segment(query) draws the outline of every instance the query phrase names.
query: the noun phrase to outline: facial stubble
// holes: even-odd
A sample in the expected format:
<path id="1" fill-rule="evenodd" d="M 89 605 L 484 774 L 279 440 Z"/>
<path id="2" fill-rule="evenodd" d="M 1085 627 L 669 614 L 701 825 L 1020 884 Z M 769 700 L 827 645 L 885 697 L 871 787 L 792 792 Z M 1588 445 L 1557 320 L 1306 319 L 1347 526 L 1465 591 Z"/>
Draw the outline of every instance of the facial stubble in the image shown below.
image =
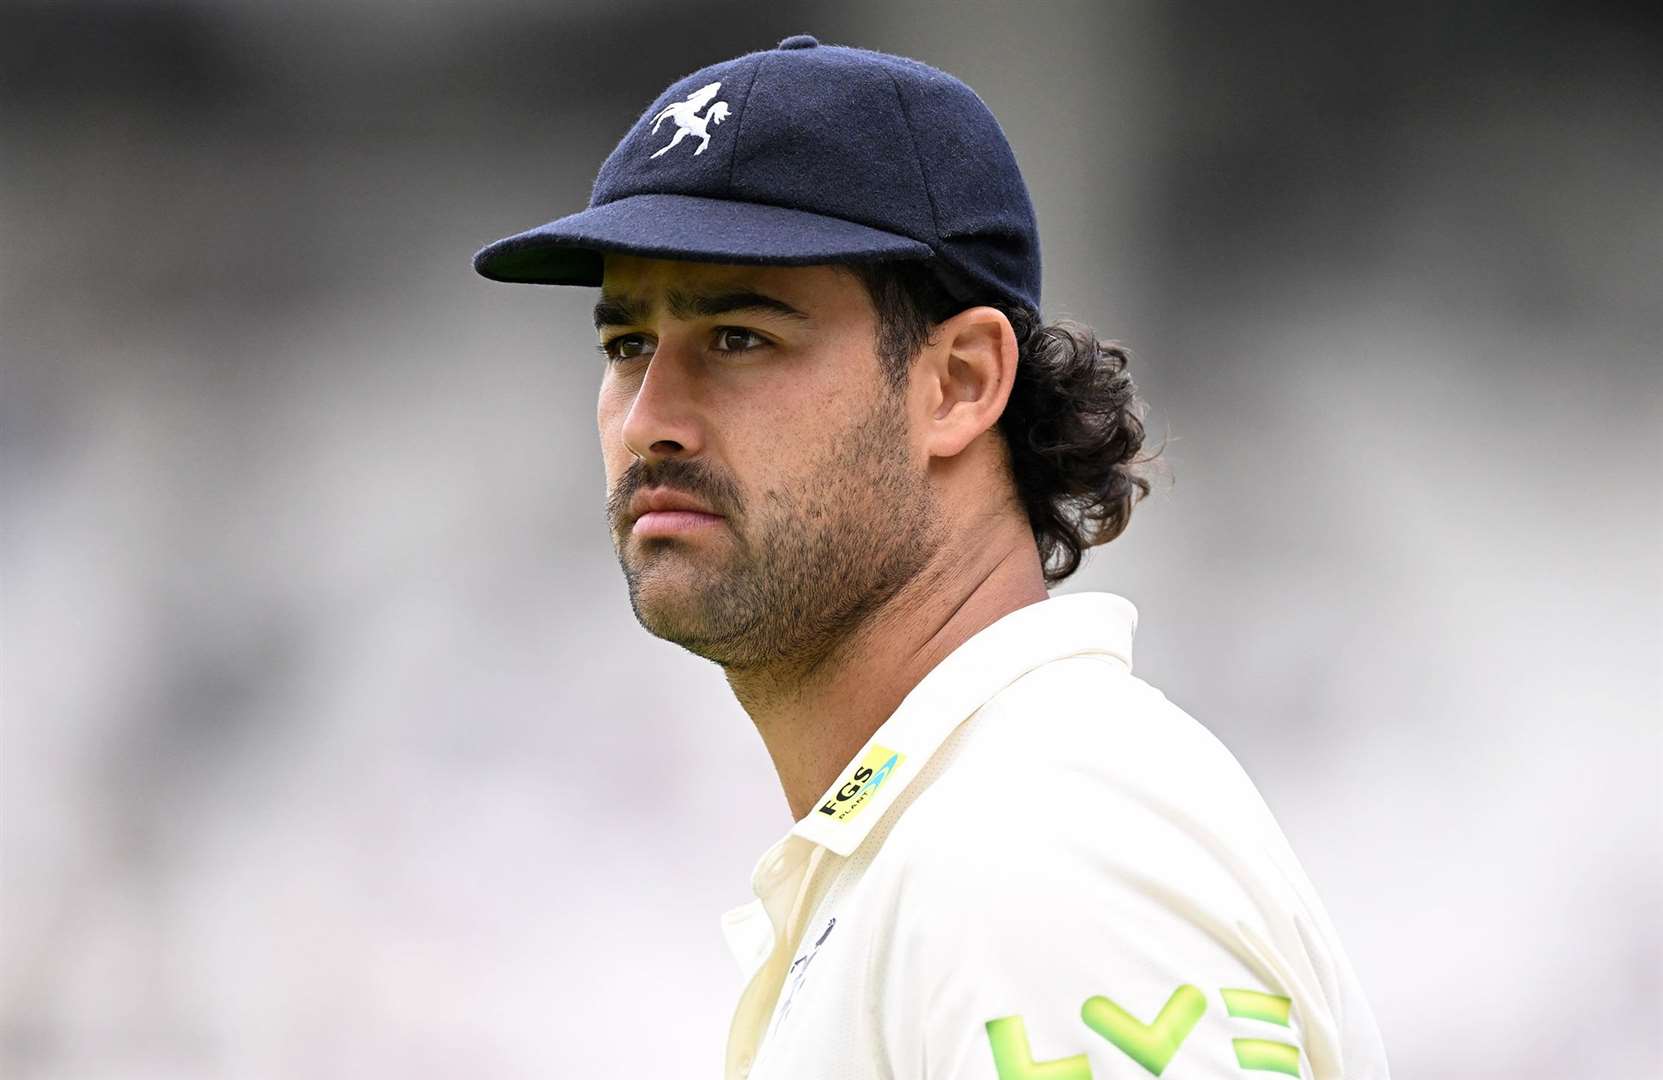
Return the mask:
<path id="1" fill-rule="evenodd" d="M 618 552 L 635 615 L 645 629 L 727 669 L 730 675 L 766 670 L 778 675 L 812 672 L 928 566 L 942 538 L 936 493 L 910 459 L 903 392 L 879 393 L 874 407 L 842 433 L 793 483 L 764 492 L 755 509 L 738 513 L 722 526 L 728 535 L 635 541 L 626 536 Z"/>

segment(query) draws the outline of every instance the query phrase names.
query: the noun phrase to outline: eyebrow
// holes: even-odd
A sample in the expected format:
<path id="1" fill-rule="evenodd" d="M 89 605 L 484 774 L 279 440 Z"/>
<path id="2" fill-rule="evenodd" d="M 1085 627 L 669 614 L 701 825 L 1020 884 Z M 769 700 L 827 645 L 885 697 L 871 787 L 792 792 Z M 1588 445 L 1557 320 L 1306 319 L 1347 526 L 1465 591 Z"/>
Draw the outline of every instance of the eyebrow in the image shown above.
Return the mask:
<path id="1" fill-rule="evenodd" d="M 813 322 L 809 315 L 780 299 L 750 289 L 740 289 L 717 292 L 691 292 L 672 288 L 667 293 L 668 306 L 673 317 L 683 320 L 721 315 L 739 311 L 758 311 L 805 322 Z M 594 321 L 597 331 L 606 327 L 644 323 L 653 306 L 650 302 L 624 295 L 602 296 L 594 309 Z"/>

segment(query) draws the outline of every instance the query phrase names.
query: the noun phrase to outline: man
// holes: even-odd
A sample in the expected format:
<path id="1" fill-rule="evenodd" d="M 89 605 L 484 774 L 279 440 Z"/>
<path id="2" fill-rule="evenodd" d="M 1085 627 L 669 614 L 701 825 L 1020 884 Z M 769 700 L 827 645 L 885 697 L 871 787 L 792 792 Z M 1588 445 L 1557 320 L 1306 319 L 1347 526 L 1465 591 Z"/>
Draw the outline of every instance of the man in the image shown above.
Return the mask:
<path id="1" fill-rule="evenodd" d="M 1042 324 L 1038 235 L 1026 186 L 998 122 L 967 85 L 918 61 L 796 37 L 681 78 L 654 101 L 601 167 L 588 209 L 486 246 L 474 264 L 489 279 L 602 287 L 594 316 L 606 365 L 597 407 L 614 543 L 636 616 L 649 632 L 719 664 L 768 748 L 796 823 L 756 864 L 752 902 L 727 914 L 724 927 L 745 979 L 729 1034 L 728 1078 L 946 1078 L 1233 1077 L 1260 1071 L 1312 1077 L 1385 1078 L 1385 1056 L 1367 1004 L 1319 901 L 1254 786 L 1211 734 L 1129 670 L 1137 610 L 1121 596 L 1090 592 L 1048 597 L 1088 547 L 1113 539 L 1148 486 L 1135 470 L 1144 433 L 1124 354 L 1076 323 Z"/>

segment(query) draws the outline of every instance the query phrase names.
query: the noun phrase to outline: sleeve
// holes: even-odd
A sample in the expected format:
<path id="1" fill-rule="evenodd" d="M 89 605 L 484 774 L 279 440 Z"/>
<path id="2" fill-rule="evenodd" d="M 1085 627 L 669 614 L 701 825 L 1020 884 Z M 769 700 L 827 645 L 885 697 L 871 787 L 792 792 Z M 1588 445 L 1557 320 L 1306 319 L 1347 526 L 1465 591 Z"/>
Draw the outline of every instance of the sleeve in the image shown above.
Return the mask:
<path id="1" fill-rule="evenodd" d="M 869 975 L 884 1057 L 893 1076 L 940 1080 L 1123 1080 L 1151 1076 L 1198 1080 L 1263 1076 L 1340 1077 L 1339 1065 L 1305 1051 L 1306 1031 L 1333 1032 L 1322 998 L 1301 984 L 1301 962 L 1274 927 L 1276 900 L 1263 895 L 1263 884 L 1245 880 L 1232 855 L 1159 807 L 1094 799 L 1092 813 L 1059 812 L 1056 799 L 1037 792 L 1030 800 L 1008 790 L 993 800 L 1003 806 L 926 829 L 934 842 L 912 844 L 893 896 L 889 936 Z"/>

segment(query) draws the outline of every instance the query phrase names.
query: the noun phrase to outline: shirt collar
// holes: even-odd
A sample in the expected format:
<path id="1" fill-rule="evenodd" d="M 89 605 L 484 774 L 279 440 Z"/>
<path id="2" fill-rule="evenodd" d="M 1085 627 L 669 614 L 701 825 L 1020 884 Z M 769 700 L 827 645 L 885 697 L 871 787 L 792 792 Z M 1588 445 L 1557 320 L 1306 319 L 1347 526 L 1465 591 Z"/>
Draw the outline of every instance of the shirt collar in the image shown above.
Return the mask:
<path id="1" fill-rule="evenodd" d="M 1008 613 L 967 639 L 925 675 L 877 730 L 808 813 L 790 832 L 843 856 L 851 854 L 956 727 L 1000 691 L 1029 672 L 1053 660 L 1076 655 L 1103 655 L 1118 661 L 1130 671 L 1138 610 L 1128 599 L 1109 592 L 1081 592 L 1054 596 Z"/>

